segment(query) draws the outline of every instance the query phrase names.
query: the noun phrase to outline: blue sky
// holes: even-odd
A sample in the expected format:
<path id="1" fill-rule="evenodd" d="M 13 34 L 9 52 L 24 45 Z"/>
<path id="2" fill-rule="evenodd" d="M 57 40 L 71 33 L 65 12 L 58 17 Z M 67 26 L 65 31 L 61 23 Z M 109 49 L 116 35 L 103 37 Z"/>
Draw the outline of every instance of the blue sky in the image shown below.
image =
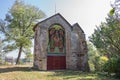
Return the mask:
<path id="1" fill-rule="evenodd" d="M 55 14 L 55 3 L 56 5 L 56 12 L 62 14 L 63 18 L 64 16 L 68 22 L 72 25 L 77 22 L 81 27 L 84 31 L 86 35 L 87 40 L 89 36 L 93 33 L 95 28 L 97 27 L 95 26 L 100 24 L 100 23 L 105 21 L 105 17 L 107 17 L 107 15 L 109 12 L 111 8 L 110 3 L 114 1 L 115 0 L 23 0 L 26 4 L 30 4 L 35 6 L 41 9 L 47 16 L 48 17 L 49 17 Z M 0 19 L 4 19 L 5 18 L 5 14 L 6 14 L 13 4 L 15 0 L 1 0 L 0 3 Z"/>
<path id="2" fill-rule="evenodd" d="M 15 0 L 1 0 L 0 3 L 0 19 L 4 19 L 5 17 L 6 12 L 7 14 L 8 9 L 8 7 L 9 9 L 11 5 L 12 7 L 12 5 L 14 1 Z"/>
<path id="3" fill-rule="evenodd" d="M 49 17 L 55 14 L 55 3 L 56 5 L 56 11 L 57 13 L 61 13 L 66 19 L 66 20 L 72 24 L 76 23 L 76 22 L 80 24 L 80 25 L 84 31 L 86 35 L 86 36 L 88 40 L 88 36 L 89 36 L 94 32 L 95 26 L 95 25 L 99 25 L 102 21 L 105 21 L 105 17 L 107 17 L 107 15 L 110 9 L 111 9 L 110 2 L 114 0 L 23 0 L 26 4 L 30 4 L 35 6 L 41 9 L 47 16 L 48 17 Z M 0 3 L 0 18 L 3 19 L 5 18 L 5 15 L 11 7 L 15 0 L 1 0 Z"/>
<path id="4" fill-rule="evenodd" d="M 39 8 L 46 14 L 48 15 L 46 16 L 49 16 L 53 14 L 54 12 L 54 7 L 55 5 L 54 0 L 23 0 L 26 4 L 30 4 L 35 6 Z M 0 3 L 0 19 L 4 19 L 5 17 L 5 15 L 14 3 L 15 0 L 1 0 Z"/>

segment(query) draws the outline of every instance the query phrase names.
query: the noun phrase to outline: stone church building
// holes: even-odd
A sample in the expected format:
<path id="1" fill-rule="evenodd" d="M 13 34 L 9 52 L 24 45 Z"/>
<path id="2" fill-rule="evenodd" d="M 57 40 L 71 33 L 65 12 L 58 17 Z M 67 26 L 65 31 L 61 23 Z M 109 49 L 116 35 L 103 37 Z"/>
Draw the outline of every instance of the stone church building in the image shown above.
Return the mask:
<path id="1" fill-rule="evenodd" d="M 62 15 L 58 13 L 42 21 L 35 25 L 35 27 L 33 29 L 35 33 L 34 42 L 34 68 L 36 68 L 40 70 L 63 70 L 67 69 L 70 70 L 74 70 L 89 71 L 88 63 L 87 52 L 87 48 L 85 36 L 84 32 L 81 28 L 78 23 L 76 23 L 73 25 L 70 24 Z"/>

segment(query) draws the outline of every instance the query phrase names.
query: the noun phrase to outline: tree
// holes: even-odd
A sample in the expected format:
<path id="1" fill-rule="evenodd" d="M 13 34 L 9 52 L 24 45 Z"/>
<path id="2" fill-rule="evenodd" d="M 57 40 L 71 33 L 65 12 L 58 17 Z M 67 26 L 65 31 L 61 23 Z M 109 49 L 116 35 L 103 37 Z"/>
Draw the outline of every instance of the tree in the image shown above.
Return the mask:
<path id="1" fill-rule="evenodd" d="M 120 0 L 115 0 L 113 4 L 111 4 L 112 8 L 110 11 L 110 15 L 113 16 L 120 21 L 120 7 L 119 9 L 120 5 Z"/>
<path id="2" fill-rule="evenodd" d="M 0 38 L 0 64 L 3 64 L 5 56 L 7 51 L 8 51 L 10 50 L 6 49 L 6 47 Z"/>
<path id="3" fill-rule="evenodd" d="M 26 51 L 25 61 L 28 62 L 32 62 L 33 60 L 33 54 L 32 53 L 28 51 L 27 53 Z"/>
<path id="4" fill-rule="evenodd" d="M 107 56 L 108 56 L 108 58 L 114 57 L 120 55 L 120 43 L 119 45 L 120 41 L 120 34 L 119 36 L 120 32 L 120 24 L 118 20 L 112 17 L 108 17 L 107 19 L 106 17 L 106 22 L 102 23 L 101 24 L 101 25 L 96 28 L 98 29 L 95 29 L 95 30 L 91 37 L 89 38 L 90 40 L 101 53 Z"/>
<path id="5" fill-rule="evenodd" d="M 90 66 L 90 70 L 94 71 L 95 70 L 99 70 L 97 69 L 99 65 L 98 64 L 98 58 L 100 57 L 100 53 L 99 55 L 97 50 L 91 42 L 87 41 L 88 51 L 88 58 L 89 60 L 88 61 Z"/>
<path id="6" fill-rule="evenodd" d="M 4 56 L 8 53 L 7 52 L 11 51 L 11 49 L 7 47 L 9 47 L 9 46 L 4 44 L 1 38 L 0 39 L 0 59 L 2 59 L 4 57 L 6 57 Z"/>
<path id="7" fill-rule="evenodd" d="M 94 46 L 91 42 L 87 41 L 88 51 L 88 56 L 90 68 L 93 72 L 94 70 L 97 71 L 102 71 L 103 67 L 103 66 L 108 60 L 108 58 L 102 54 L 100 54 L 100 53 Z"/>
<path id="8" fill-rule="evenodd" d="M 2 45 L 2 41 L 0 39 L 0 61 L 3 55 Z"/>
<path id="9" fill-rule="evenodd" d="M 25 50 L 29 49 L 30 50 L 31 45 L 32 47 L 32 43 L 31 39 L 32 40 L 34 36 L 33 29 L 32 31 L 33 27 L 37 21 L 45 16 L 45 14 L 40 10 L 34 6 L 30 5 L 28 5 L 24 4 L 24 2 L 20 0 L 16 0 L 15 2 L 9 11 L 7 15 L 6 13 L 6 18 L 3 22 L 2 20 L 2 25 L 0 25 L 0 30 L 4 35 L 5 37 L 3 41 L 6 42 L 7 42 L 8 48 L 10 48 L 12 50 L 18 49 L 19 50 L 17 59 L 16 64 L 20 63 L 19 62 L 20 57 L 22 52 L 26 52 Z"/>
<path id="10" fill-rule="evenodd" d="M 120 56 L 116 57 L 114 57 L 112 58 L 104 64 L 103 69 L 104 71 L 108 72 L 108 75 L 111 75 L 111 73 L 115 73 L 116 77 L 120 78 Z"/>

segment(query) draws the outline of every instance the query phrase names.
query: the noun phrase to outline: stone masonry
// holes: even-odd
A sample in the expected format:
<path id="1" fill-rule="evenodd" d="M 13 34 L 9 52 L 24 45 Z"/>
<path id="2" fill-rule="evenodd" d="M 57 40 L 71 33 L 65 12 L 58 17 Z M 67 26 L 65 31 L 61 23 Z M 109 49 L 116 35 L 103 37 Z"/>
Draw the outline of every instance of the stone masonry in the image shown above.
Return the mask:
<path id="1" fill-rule="evenodd" d="M 65 20 L 65 18 L 58 13 L 59 14 L 56 14 L 42 21 L 35 25 L 34 29 L 33 29 L 35 33 L 34 42 L 34 68 L 36 68 L 40 70 L 47 70 L 47 57 L 48 51 L 47 53 L 48 41 L 48 30 L 50 26 L 54 24 L 58 24 L 62 26 L 65 30 L 65 45 L 66 45 L 65 47 L 66 51 L 65 49 L 66 65 L 66 69 L 73 70 L 89 71 L 88 60 L 87 51 L 87 47 L 86 43 L 85 34 L 83 30 L 81 28 L 78 23 L 77 23 L 72 26 Z"/>

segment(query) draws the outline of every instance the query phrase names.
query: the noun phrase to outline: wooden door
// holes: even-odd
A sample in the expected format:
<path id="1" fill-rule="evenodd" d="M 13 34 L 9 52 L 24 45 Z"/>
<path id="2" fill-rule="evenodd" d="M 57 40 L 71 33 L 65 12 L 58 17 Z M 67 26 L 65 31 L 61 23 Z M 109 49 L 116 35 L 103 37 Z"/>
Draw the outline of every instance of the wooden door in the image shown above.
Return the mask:
<path id="1" fill-rule="evenodd" d="M 66 69 L 66 56 L 47 56 L 47 70 L 61 70 Z"/>

